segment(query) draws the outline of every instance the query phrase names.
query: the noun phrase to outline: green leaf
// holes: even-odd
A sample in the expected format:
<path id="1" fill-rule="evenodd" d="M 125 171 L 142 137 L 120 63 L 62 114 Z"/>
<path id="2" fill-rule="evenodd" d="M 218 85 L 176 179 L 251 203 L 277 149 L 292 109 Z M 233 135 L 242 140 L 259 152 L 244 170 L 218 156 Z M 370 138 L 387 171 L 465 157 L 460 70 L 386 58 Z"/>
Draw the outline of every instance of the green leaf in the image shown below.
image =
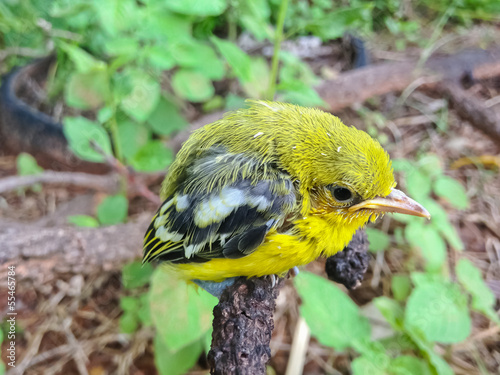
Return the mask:
<path id="1" fill-rule="evenodd" d="M 120 306 L 123 311 L 128 312 L 135 312 L 139 309 L 140 305 L 140 302 L 138 298 L 134 297 L 126 296 L 122 296 L 120 299 Z"/>
<path id="2" fill-rule="evenodd" d="M 483 279 L 481 271 L 471 263 L 468 259 L 461 258 L 456 266 L 457 277 L 462 285 L 469 293 L 472 297 L 472 308 L 482 313 L 496 323 L 500 325 L 500 320 L 494 308 L 496 301 L 496 299 L 494 295 L 488 287 Z"/>
<path id="3" fill-rule="evenodd" d="M 402 330 L 404 318 L 404 311 L 399 303 L 385 296 L 381 296 L 376 298 L 373 300 L 375 305 L 382 314 L 386 320 L 391 326 L 395 330 L 399 331 Z"/>
<path id="4" fill-rule="evenodd" d="M 106 131 L 99 125 L 83 117 L 66 117 L 64 120 L 64 133 L 69 142 L 70 147 L 75 154 L 82 159 L 94 162 L 103 162 L 106 158 L 101 154 L 112 155 L 110 139 Z M 100 151 L 96 151 L 93 146 L 95 144 Z"/>
<path id="5" fill-rule="evenodd" d="M 369 243 L 369 251 L 375 252 L 382 251 L 387 249 L 390 243 L 390 238 L 388 234 L 377 229 L 373 228 L 366 228 L 365 231 L 367 235 Z"/>
<path id="6" fill-rule="evenodd" d="M 245 82 L 241 82 L 242 87 L 247 97 L 252 98 L 265 98 L 266 93 L 267 94 L 270 81 L 270 73 L 268 64 L 266 60 L 262 57 L 251 57 L 250 74 L 250 79 Z"/>
<path id="7" fill-rule="evenodd" d="M 149 141 L 138 151 L 130 161 L 133 168 L 139 171 L 148 172 L 159 171 L 164 169 L 172 162 L 173 158 L 172 152 L 163 145 L 161 141 Z"/>
<path id="8" fill-rule="evenodd" d="M 444 199 L 448 202 L 454 207 L 458 209 L 466 209 L 469 205 L 469 201 L 465 189 L 460 182 L 450 177 L 446 176 L 440 176 L 435 182 L 433 187 L 435 194 Z"/>
<path id="9" fill-rule="evenodd" d="M 266 38 L 271 38 L 273 34 L 269 19 L 271 14 L 270 5 L 268 1 L 264 0 L 254 0 L 252 1 L 242 1 L 238 3 L 239 21 L 242 25 L 244 29 L 249 31 L 259 42 Z"/>
<path id="10" fill-rule="evenodd" d="M 223 13 L 227 6 L 227 0 L 185 0 L 181 1 L 175 0 L 165 0 L 164 3 L 167 8 L 174 12 L 188 15 L 203 16 L 215 16 L 219 15 Z"/>
<path id="11" fill-rule="evenodd" d="M 431 182 L 430 177 L 418 170 L 414 170 L 412 173 L 408 173 L 406 180 L 406 186 L 408 194 L 414 199 L 419 202 L 425 200 L 429 195 L 431 191 Z"/>
<path id="12" fill-rule="evenodd" d="M 107 196 L 97 207 L 97 216 L 100 223 L 104 225 L 111 225 L 120 223 L 124 222 L 127 216 L 128 208 L 128 201 L 126 197 L 122 195 Z"/>
<path id="13" fill-rule="evenodd" d="M 37 163 L 35 158 L 29 154 L 23 152 L 18 155 L 16 159 L 17 173 L 21 176 L 40 174 L 44 170 Z"/>
<path id="14" fill-rule="evenodd" d="M 108 35 L 115 35 L 130 29 L 134 26 L 136 19 L 136 15 L 138 11 L 135 1 L 129 0 L 106 0 L 105 6 L 100 0 L 93 0 L 93 4 L 95 11 L 98 16 L 100 21 L 100 25 Z"/>
<path id="15" fill-rule="evenodd" d="M 183 347 L 176 351 L 171 350 L 160 335 L 155 335 L 153 343 L 154 343 L 154 351 L 155 353 L 154 358 L 156 367 L 160 375 L 184 375 L 189 369 L 195 365 L 202 352 L 203 347 L 201 341 L 201 339 Z"/>
<path id="16" fill-rule="evenodd" d="M 175 73 L 172 79 L 172 85 L 175 92 L 181 97 L 193 102 L 202 102 L 211 98 L 214 94 L 215 90 L 210 80 L 202 74 L 196 71 L 187 69 L 178 69 Z"/>
<path id="17" fill-rule="evenodd" d="M 99 226 L 99 222 L 93 217 L 86 215 L 75 215 L 71 216 L 68 216 L 67 220 L 70 223 L 80 227 L 97 227 Z"/>
<path id="18" fill-rule="evenodd" d="M 136 55 L 138 51 L 140 51 L 142 47 L 139 46 L 138 40 L 130 37 L 125 37 L 119 36 L 115 38 L 105 38 L 105 42 L 104 47 L 106 53 L 112 56 L 127 56 Z"/>
<path id="19" fill-rule="evenodd" d="M 380 353 L 380 355 L 371 357 L 363 355 L 355 359 L 352 362 L 351 366 L 353 375 L 364 375 L 368 374 L 373 375 L 387 375 L 386 369 L 389 362 L 389 357 L 384 353 Z"/>
<path id="20" fill-rule="evenodd" d="M 188 124 L 187 120 L 180 113 L 176 105 L 164 97 L 162 97 L 157 106 L 147 121 L 155 133 L 162 135 L 168 135 L 176 131 L 184 129 Z"/>
<path id="21" fill-rule="evenodd" d="M 442 161 L 437 155 L 433 154 L 428 154 L 423 157 L 419 159 L 418 164 L 421 171 L 429 176 L 438 176 L 442 174 L 443 170 Z"/>
<path id="22" fill-rule="evenodd" d="M 102 61 L 96 59 L 86 51 L 75 45 L 72 45 L 64 42 L 59 39 L 56 44 L 65 52 L 66 52 L 71 61 L 75 64 L 76 71 L 80 73 L 87 73 L 93 71 L 97 71 L 106 69 L 106 64 Z"/>
<path id="23" fill-rule="evenodd" d="M 404 324 L 406 329 L 421 332 L 428 341 L 444 343 L 456 343 L 462 341 L 467 338 L 471 330 L 471 322 L 467 306 L 467 300 L 457 285 L 452 283 L 443 281 L 439 282 L 427 282 L 423 284 L 417 284 L 415 288 L 408 299 L 405 314 Z"/>
<path id="24" fill-rule="evenodd" d="M 394 275 L 391 280 L 391 287 L 394 298 L 398 301 L 405 301 L 409 295 L 411 291 L 411 283 L 410 278 L 406 275 Z"/>
<path id="25" fill-rule="evenodd" d="M 319 95 L 316 90 L 304 83 L 299 81 L 290 81 L 281 83 L 277 87 L 281 96 L 281 100 L 300 105 L 305 106 L 328 106 Z"/>
<path id="26" fill-rule="evenodd" d="M 403 355 L 396 358 L 392 359 L 390 364 L 387 370 L 389 375 L 432 375 L 431 369 L 429 367 L 422 359 L 407 355 Z"/>
<path id="27" fill-rule="evenodd" d="M 122 270 L 122 283 L 126 289 L 132 289 L 141 287 L 147 284 L 149 281 L 153 272 L 153 268 L 150 263 L 132 262 L 124 266 Z"/>
<path id="28" fill-rule="evenodd" d="M 409 160 L 402 158 L 398 159 L 396 159 L 392 160 L 392 166 L 395 172 L 403 172 L 409 174 L 413 172 L 416 168 L 414 166 Z"/>
<path id="29" fill-rule="evenodd" d="M 211 46 L 193 39 L 184 39 L 173 43 L 168 47 L 173 57 L 179 66 L 186 68 L 191 68 L 201 73 L 207 78 L 216 80 L 220 79 L 224 76 L 225 70 L 224 65 Z"/>
<path id="30" fill-rule="evenodd" d="M 424 336 L 420 329 L 411 327 L 407 328 L 407 332 L 411 339 L 416 343 L 419 348 L 424 354 L 429 363 L 434 369 L 437 375 L 454 375 L 454 372 L 444 359 L 434 352 L 433 348 L 434 344 L 427 341 Z"/>
<path id="31" fill-rule="evenodd" d="M 120 106 L 123 111 L 134 119 L 140 122 L 145 121 L 156 107 L 160 98 L 161 89 L 158 81 L 145 72 L 138 70 L 128 70 L 128 78 L 132 88 L 131 92 L 121 101 Z"/>
<path id="32" fill-rule="evenodd" d="M 145 326 L 152 326 L 153 322 L 151 314 L 149 299 L 149 293 L 144 293 L 139 297 L 140 301 L 140 306 L 138 312 L 137 310 L 137 315 L 141 323 Z"/>
<path id="33" fill-rule="evenodd" d="M 175 61 L 174 57 L 169 49 L 166 46 L 156 45 L 155 46 L 151 46 L 146 49 L 145 53 L 151 65 L 160 69 L 167 70 L 172 69 L 175 65 Z"/>
<path id="34" fill-rule="evenodd" d="M 120 144 L 123 156 L 129 161 L 141 148 L 148 140 L 150 135 L 150 131 L 147 127 L 140 125 L 132 121 L 127 117 L 125 120 L 117 121 L 118 133 L 118 140 Z"/>
<path id="35" fill-rule="evenodd" d="M 303 303 L 300 308 L 301 314 L 305 319 L 313 334 L 322 344 L 333 347 L 339 351 L 365 340 L 369 340 L 370 334 L 370 325 L 367 319 L 360 315 L 359 308 L 353 303 L 351 299 L 347 296 L 331 282 L 318 276 L 308 272 L 301 272 L 294 280 L 295 285 Z"/>
<path id="36" fill-rule="evenodd" d="M 426 262 L 426 270 L 434 272 L 440 271 L 446 259 L 447 254 L 446 249 L 446 244 L 435 228 L 431 226 L 420 224 L 416 221 L 408 224 L 405 231 L 405 235 L 410 244 L 414 247 L 419 249 Z"/>
<path id="37" fill-rule="evenodd" d="M 132 312 L 126 312 L 120 317 L 119 321 L 120 331 L 124 333 L 131 334 L 137 331 L 139 324 L 136 314 Z"/>
<path id="38" fill-rule="evenodd" d="M 229 41 L 223 40 L 214 36 L 209 39 L 215 44 L 215 45 L 220 53 L 226 60 L 230 66 L 233 70 L 238 79 L 244 83 L 251 81 L 251 66 L 252 62 L 249 56 L 235 44 Z"/>
<path id="39" fill-rule="evenodd" d="M 455 250 L 462 251 L 464 247 L 463 243 L 458 234 L 456 230 L 450 222 L 448 216 L 446 212 L 438 203 L 431 199 L 422 202 L 431 215 L 431 219 L 430 224 L 439 231 L 446 240 Z"/>
<path id="40" fill-rule="evenodd" d="M 109 76 L 105 69 L 95 69 L 88 72 L 82 73 L 76 72 L 71 74 L 65 87 L 64 95 L 66 103 L 70 106 L 81 109 L 94 109 L 100 106 L 107 101 L 110 96 Z"/>
<path id="41" fill-rule="evenodd" d="M 157 336 L 162 338 L 169 350 L 173 351 L 177 351 L 189 344 L 199 343 L 211 326 L 212 320 L 212 311 L 218 300 L 205 291 L 196 287 L 193 283 L 188 284 L 162 268 L 157 268 L 153 273 L 149 298 L 152 317 L 158 333 Z"/>

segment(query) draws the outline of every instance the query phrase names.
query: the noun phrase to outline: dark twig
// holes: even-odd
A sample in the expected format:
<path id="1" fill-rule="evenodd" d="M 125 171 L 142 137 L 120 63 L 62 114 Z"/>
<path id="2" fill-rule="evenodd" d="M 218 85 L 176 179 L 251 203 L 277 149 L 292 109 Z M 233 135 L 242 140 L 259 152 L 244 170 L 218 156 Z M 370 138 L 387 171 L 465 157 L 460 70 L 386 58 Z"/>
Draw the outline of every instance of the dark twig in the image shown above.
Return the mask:
<path id="1" fill-rule="evenodd" d="M 277 285 L 273 286 L 270 278 L 255 278 L 247 279 L 242 277 L 224 291 L 217 306 L 214 308 L 213 335 L 211 349 L 208 355 L 212 375 L 266 375 L 266 364 L 271 356 L 269 344 L 274 326 L 273 315 L 275 304 L 283 279 L 278 280 Z"/>

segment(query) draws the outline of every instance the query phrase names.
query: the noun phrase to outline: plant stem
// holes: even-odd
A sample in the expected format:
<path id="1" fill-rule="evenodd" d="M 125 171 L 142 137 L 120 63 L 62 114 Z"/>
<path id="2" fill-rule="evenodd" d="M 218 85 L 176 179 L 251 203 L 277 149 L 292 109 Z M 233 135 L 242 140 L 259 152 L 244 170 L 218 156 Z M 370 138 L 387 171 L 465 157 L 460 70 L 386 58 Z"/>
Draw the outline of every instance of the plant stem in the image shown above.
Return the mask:
<path id="1" fill-rule="evenodd" d="M 109 127 L 111 132 L 112 140 L 116 157 L 120 162 L 123 162 L 123 155 L 120 142 L 119 135 L 118 125 L 117 124 L 115 115 L 114 115 L 110 118 L 109 123 Z"/>
<path id="2" fill-rule="evenodd" d="M 274 48 L 272 60 L 271 70 L 271 74 L 267 98 L 269 100 L 274 100 L 275 93 L 276 91 L 277 81 L 279 62 L 279 55 L 281 42 L 283 38 L 283 30 L 284 22 L 288 4 L 288 0 L 282 0 L 280 6 L 276 28 L 274 42 Z"/>

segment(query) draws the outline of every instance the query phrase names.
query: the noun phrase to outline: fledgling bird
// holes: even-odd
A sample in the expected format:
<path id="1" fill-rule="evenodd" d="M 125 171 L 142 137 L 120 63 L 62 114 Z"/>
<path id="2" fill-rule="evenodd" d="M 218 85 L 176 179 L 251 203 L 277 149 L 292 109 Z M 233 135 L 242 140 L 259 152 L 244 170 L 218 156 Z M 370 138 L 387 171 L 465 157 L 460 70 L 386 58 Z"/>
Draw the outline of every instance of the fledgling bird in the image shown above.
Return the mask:
<path id="1" fill-rule="evenodd" d="M 283 275 L 294 267 L 306 264 L 321 256 L 328 257 L 342 250 L 349 242 L 357 229 L 386 212 L 396 212 L 430 218 L 429 213 L 419 204 L 397 189 L 389 157 L 380 144 L 363 131 L 344 125 L 339 118 L 319 110 L 271 101 L 250 101 L 250 107 L 226 114 L 222 119 L 195 131 L 185 143 L 170 168 L 163 184 L 161 194 L 163 202 L 145 234 L 143 262 L 156 260 L 165 262 L 186 279 L 195 281 L 208 290 L 206 281 L 219 282 L 238 276 Z M 214 289 L 212 294 L 220 294 Z"/>

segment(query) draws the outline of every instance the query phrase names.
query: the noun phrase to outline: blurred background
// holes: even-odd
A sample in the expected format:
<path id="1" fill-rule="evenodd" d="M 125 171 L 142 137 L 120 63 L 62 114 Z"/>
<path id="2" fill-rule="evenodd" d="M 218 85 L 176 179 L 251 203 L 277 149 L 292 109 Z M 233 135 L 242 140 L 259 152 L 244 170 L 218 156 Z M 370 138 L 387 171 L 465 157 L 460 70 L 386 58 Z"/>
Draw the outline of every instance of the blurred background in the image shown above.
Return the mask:
<path id="1" fill-rule="evenodd" d="M 210 346 L 213 299 L 177 281 L 154 265 L 140 266 L 142 236 L 160 201 L 158 195 L 162 177 L 190 131 L 220 118 L 225 111 L 243 107 L 245 98 L 278 100 L 326 109 L 379 140 L 391 155 L 399 186 L 431 212 L 432 221 L 390 214 L 368 227 L 370 266 L 361 286 L 351 291 L 326 279 L 324 260 L 309 264 L 295 280 L 288 280 L 278 296 L 268 374 L 416 374 L 498 374 L 500 363 L 500 320 L 498 315 L 500 292 L 500 3 L 495 0 L 446 1 L 213 0 L 3 0 L 0 4 L 0 270 L 1 357 L 0 374 L 207 374 L 206 352 Z M 9 312 L 18 313 L 11 325 Z M 13 361 L 11 337 L 15 340 Z"/>

